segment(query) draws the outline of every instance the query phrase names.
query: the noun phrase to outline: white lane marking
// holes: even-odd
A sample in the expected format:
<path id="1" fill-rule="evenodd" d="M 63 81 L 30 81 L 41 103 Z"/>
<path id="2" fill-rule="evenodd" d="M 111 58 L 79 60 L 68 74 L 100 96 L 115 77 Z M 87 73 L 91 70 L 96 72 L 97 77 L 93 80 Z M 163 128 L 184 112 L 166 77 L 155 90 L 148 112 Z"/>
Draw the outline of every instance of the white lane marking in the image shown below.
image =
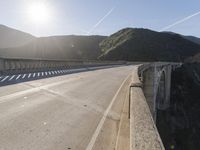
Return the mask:
<path id="1" fill-rule="evenodd" d="M 50 72 L 54 75 L 55 74 L 54 71 Z"/>
<path id="2" fill-rule="evenodd" d="M 32 77 L 31 76 L 31 73 L 29 73 L 28 78 Z"/>
<path id="3" fill-rule="evenodd" d="M 38 77 L 40 77 L 40 73 L 38 73 Z"/>
<path id="4" fill-rule="evenodd" d="M 123 82 L 117 91 L 109 105 L 103 115 L 103 116 L 100 121 L 90 141 L 86 149 L 87 150 L 92 150 L 93 147 L 99 134 L 101 130 L 108 115 L 108 114 L 110 111 L 112 107 L 114 102 L 115 102 L 116 98 L 118 95 L 123 86 L 128 79 L 131 75 L 128 75 Z"/>
<path id="5" fill-rule="evenodd" d="M 26 76 L 26 75 L 25 73 L 22 78 L 23 80 Z"/>
<path id="6" fill-rule="evenodd" d="M 55 71 L 55 74 L 57 74 L 57 71 Z"/>
<path id="7" fill-rule="evenodd" d="M 8 76 L 7 76 L 0 81 L 3 82 L 8 78 L 10 77 Z"/>
<path id="8" fill-rule="evenodd" d="M 18 80 L 21 76 L 21 74 L 17 76 L 16 80 Z"/>
<path id="9" fill-rule="evenodd" d="M 33 75 L 33 79 L 35 77 L 36 73 L 34 73 Z"/>
<path id="10" fill-rule="evenodd" d="M 46 71 L 45 73 L 46 77 L 48 74 Z"/>
<path id="11" fill-rule="evenodd" d="M 14 75 L 8 80 L 10 81 L 16 76 Z"/>
<path id="12" fill-rule="evenodd" d="M 44 76 L 44 72 L 42 72 L 42 76 Z"/>
<path id="13" fill-rule="evenodd" d="M 50 70 L 49 72 L 48 72 L 50 76 L 51 74 Z"/>
<path id="14" fill-rule="evenodd" d="M 0 79 L 4 78 L 2 77 L 4 76 L 0 76 Z"/>
<path id="15" fill-rule="evenodd" d="M 58 71 L 59 74 L 62 72 Z"/>

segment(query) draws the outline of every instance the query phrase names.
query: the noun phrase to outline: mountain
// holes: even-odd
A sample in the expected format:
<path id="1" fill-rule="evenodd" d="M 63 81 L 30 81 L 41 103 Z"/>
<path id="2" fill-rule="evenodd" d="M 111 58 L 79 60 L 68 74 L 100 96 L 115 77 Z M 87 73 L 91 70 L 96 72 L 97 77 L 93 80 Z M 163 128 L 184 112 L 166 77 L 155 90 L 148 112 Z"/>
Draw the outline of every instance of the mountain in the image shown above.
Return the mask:
<path id="1" fill-rule="evenodd" d="M 200 45 L 199 45 L 184 38 L 180 35 L 175 33 L 159 32 L 152 31 L 147 29 L 129 28 L 124 29 L 108 37 L 104 36 L 77 36 L 73 35 L 65 36 L 58 36 L 42 37 L 38 38 L 26 33 L 0 25 L 0 57 L 7 57 L 30 58 L 55 59 L 96 59 L 117 60 L 140 61 L 182 61 L 187 58 L 194 60 L 199 59 L 199 55 L 194 55 L 200 52 Z"/>
<path id="2" fill-rule="evenodd" d="M 29 43 L 19 47 L 12 48 L 8 48 L 0 49 L 0 56 L 9 57 L 30 58 L 34 58 L 55 59 L 95 59 L 101 54 L 101 50 L 99 46 L 99 43 L 107 37 L 103 36 L 77 36 L 72 35 L 68 36 L 58 36 L 46 37 L 36 38 Z"/>
<path id="3" fill-rule="evenodd" d="M 187 58 L 196 54 L 200 51 L 200 45 L 199 45 L 188 40 L 177 34 L 166 33 L 153 31 L 152 30 L 137 28 L 127 28 L 121 30 L 102 41 L 100 44 L 103 54 L 99 57 L 100 59 L 113 60 L 117 60 L 140 61 L 183 61 Z"/>
<path id="4" fill-rule="evenodd" d="M 0 48 L 16 47 L 19 46 L 23 45 L 29 42 L 35 38 L 35 37 L 30 34 L 26 33 L 10 28 L 3 25 L 0 25 Z"/>
<path id="5" fill-rule="evenodd" d="M 197 44 L 200 44 L 200 38 L 193 36 L 188 36 L 180 34 L 173 32 L 165 31 L 162 33 L 167 33 L 175 35 L 179 35 L 188 40 Z"/>
<path id="6" fill-rule="evenodd" d="M 193 36 L 184 36 L 185 39 L 186 37 L 186 39 L 191 41 L 200 45 L 200 38 Z"/>

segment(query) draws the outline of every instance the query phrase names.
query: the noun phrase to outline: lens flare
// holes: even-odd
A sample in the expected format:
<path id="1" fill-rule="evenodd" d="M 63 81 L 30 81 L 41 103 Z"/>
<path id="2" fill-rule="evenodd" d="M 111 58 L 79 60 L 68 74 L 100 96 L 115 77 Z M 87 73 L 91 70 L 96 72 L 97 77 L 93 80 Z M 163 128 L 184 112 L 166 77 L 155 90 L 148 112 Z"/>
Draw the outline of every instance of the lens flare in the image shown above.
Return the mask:
<path id="1" fill-rule="evenodd" d="M 28 11 L 28 18 L 33 22 L 39 24 L 48 22 L 51 16 L 50 13 L 50 9 L 46 3 L 42 2 L 33 2 L 35 3 L 31 3 L 27 9 Z"/>

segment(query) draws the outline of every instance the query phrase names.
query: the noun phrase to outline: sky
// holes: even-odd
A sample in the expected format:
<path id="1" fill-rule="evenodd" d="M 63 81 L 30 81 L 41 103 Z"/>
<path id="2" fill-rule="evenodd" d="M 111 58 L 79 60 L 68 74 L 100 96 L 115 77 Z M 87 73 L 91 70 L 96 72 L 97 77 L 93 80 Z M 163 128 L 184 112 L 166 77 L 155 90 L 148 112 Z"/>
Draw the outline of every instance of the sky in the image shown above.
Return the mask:
<path id="1" fill-rule="evenodd" d="M 200 0 L 0 0 L 0 24 L 2 24 L 19 30 L 30 33 L 36 36 L 68 35 L 74 34 L 79 35 L 110 35 L 119 30 L 127 27 L 140 28 L 146 28 L 158 31 L 171 31 L 186 35 L 191 35 L 200 37 Z M 33 4 L 37 2 L 42 2 L 45 6 L 45 16 L 39 11 L 32 12 L 32 16 L 29 14 Z M 46 17 L 45 21 L 40 21 Z"/>

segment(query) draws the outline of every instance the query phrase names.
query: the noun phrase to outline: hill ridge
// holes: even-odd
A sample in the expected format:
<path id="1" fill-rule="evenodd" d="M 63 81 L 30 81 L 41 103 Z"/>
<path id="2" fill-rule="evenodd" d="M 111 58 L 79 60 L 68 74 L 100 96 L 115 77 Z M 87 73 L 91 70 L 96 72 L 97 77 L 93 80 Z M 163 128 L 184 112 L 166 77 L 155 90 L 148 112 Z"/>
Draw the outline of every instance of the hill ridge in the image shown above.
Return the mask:
<path id="1" fill-rule="evenodd" d="M 160 32 L 157 32 L 152 30 L 141 28 L 125 28 L 113 34 L 104 40 L 100 43 L 100 46 L 103 52 L 99 59 L 123 60 L 134 61 L 184 61 L 184 59 L 190 56 L 192 56 L 200 52 L 200 45 L 199 45 L 188 40 L 184 38 L 177 34 L 172 34 Z M 121 44 L 116 44 L 119 43 Z"/>

